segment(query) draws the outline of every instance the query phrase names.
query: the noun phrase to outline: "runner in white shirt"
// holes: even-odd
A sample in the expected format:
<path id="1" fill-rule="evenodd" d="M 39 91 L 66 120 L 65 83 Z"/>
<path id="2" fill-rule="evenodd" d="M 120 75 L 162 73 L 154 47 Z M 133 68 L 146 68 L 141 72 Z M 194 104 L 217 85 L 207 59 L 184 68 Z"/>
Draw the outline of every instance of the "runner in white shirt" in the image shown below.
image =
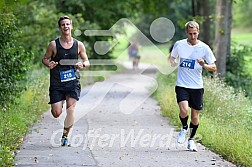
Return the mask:
<path id="1" fill-rule="evenodd" d="M 178 72 L 175 91 L 176 90 L 177 101 L 180 109 L 180 115 L 179 115 L 182 125 L 182 127 L 177 139 L 177 143 L 185 143 L 186 137 L 188 130 L 188 123 L 187 125 L 188 117 L 188 107 L 192 108 L 191 109 L 191 120 L 189 128 L 190 128 L 190 135 L 188 141 L 188 149 L 191 151 L 197 151 L 197 148 L 193 139 L 196 133 L 197 129 L 199 125 L 199 112 L 203 107 L 203 96 L 204 92 L 202 76 L 202 72 L 203 68 L 209 71 L 216 71 L 215 58 L 209 46 L 204 43 L 198 39 L 199 31 L 199 26 L 197 22 L 193 21 L 190 21 L 185 24 L 185 32 L 188 38 L 176 42 L 173 47 L 170 60 L 173 67 L 174 66 L 178 65 Z"/>

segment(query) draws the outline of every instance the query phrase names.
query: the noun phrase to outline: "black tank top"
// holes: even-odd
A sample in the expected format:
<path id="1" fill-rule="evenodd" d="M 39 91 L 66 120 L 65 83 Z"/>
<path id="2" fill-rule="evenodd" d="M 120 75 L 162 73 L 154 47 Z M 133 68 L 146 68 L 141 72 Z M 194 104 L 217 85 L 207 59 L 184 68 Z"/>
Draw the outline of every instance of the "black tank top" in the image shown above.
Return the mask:
<path id="1" fill-rule="evenodd" d="M 62 82 L 61 83 L 60 75 L 60 71 L 65 71 L 70 69 L 74 69 L 75 73 L 76 71 L 76 66 L 74 65 L 60 65 L 60 60 L 65 59 L 78 59 L 78 41 L 75 39 L 72 40 L 74 41 L 72 46 L 70 49 L 66 49 L 62 47 L 59 41 L 59 38 L 58 38 L 55 40 L 56 44 L 56 48 L 57 52 L 55 56 L 51 58 L 51 61 L 54 61 L 59 63 L 56 67 L 50 70 L 50 85 L 53 86 L 60 86 L 74 81 Z"/>

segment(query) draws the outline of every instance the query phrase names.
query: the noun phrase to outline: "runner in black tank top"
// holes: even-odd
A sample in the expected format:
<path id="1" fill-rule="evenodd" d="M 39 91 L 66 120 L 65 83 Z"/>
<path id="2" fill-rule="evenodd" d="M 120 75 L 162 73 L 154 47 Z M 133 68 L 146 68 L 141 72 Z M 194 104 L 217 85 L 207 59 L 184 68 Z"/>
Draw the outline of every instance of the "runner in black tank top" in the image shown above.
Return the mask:
<path id="1" fill-rule="evenodd" d="M 75 107 L 77 101 L 79 100 L 81 89 L 79 81 L 79 75 L 77 69 L 80 68 L 88 68 L 90 65 L 86 52 L 85 47 L 83 43 L 72 38 L 71 34 L 72 26 L 72 20 L 67 16 L 63 16 L 59 18 L 58 23 L 59 29 L 61 33 L 61 36 L 55 40 L 50 42 L 48 46 L 45 54 L 41 62 L 46 66 L 50 68 L 50 86 L 49 90 L 51 109 L 52 114 L 56 119 L 60 116 L 62 112 L 62 107 L 65 100 L 66 102 L 66 117 L 64 121 L 64 128 L 61 143 L 62 146 L 69 145 L 67 136 L 70 130 L 74 123 L 74 119 Z M 67 60 L 73 62 L 68 65 L 64 65 L 60 64 L 62 60 Z M 82 60 L 82 62 L 78 62 L 78 55 Z"/>
<path id="2" fill-rule="evenodd" d="M 59 41 L 59 38 L 58 38 L 55 40 L 56 46 L 57 51 L 55 56 L 51 58 L 52 61 L 59 62 L 63 59 L 78 59 L 78 41 L 74 39 L 74 41 L 73 45 L 70 49 L 66 49 L 62 47 Z M 60 71 L 64 71 L 72 69 L 76 72 L 76 69 L 77 67 L 73 65 L 60 65 L 60 62 L 59 64 L 59 65 L 54 68 L 50 70 L 50 85 L 53 86 L 61 86 L 65 84 L 63 83 L 69 83 L 67 82 L 61 82 L 60 75 Z"/>
<path id="3" fill-rule="evenodd" d="M 59 101 L 66 100 L 66 96 L 71 97 L 77 100 L 79 100 L 80 93 L 81 89 L 78 77 L 75 77 L 75 79 L 64 82 L 62 82 L 60 76 L 60 72 L 67 71 L 72 69 L 76 76 L 77 71 L 77 67 L 73 65 L 60 65 L 60 62 L 56 67 L 50 70 L 50 90 L 49 88 L 50 94 L 50 100 L 49 104 L 52 104 Z M 57 52 L 55 56 L 51 58 L 52 61 L 59 62 L 63 59 L 78 59 L 78 41 L 74 39 L 74 41 L 73 45 L 70 49 L 66 49 L 62 47 L 59 41 L 59 37 L 55 40 Z"/>

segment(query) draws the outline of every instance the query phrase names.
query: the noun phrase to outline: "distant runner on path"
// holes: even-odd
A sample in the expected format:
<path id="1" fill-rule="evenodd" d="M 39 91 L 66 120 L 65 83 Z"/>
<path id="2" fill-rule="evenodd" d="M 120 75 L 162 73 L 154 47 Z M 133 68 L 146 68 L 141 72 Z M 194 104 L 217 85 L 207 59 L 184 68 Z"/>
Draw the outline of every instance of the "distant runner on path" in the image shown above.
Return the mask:
<path id="1" fill-rule="evenodd" d="M 217 69 L 215 63 L 216 59 L 214 55 L 209 46 L 204 43 L 198 39 L 199 31 L 199 24 L 194 21 L 190 21 L 185 24 L 185 32 L 187 36 L 187 39 L 177 41 L 174 45 L 171 53 L 171 57 L 170 61 L 172 66 L 176 66 L 178 63 L 178 72 L 175 90 L 176 92 L 177 102 L 179 106 L 180 112 L 179 118 L 180 118 L 182 125 L 181 131 L 178 135 L 177 140 L 178 143 L 183 143 L 185 142 L 188 130 L 188 105 L 191 109 L 191 120 L 189 128 L 190 128 L 190 135 L 188 141 L 188 149 L 191 151 L 197 151 L 197 148 L 193 139 L 196 133 L 197 129 L 199 125 L 199 111 L 203 109 L 203 96 L 204 92 L 202 74 L 202 70 L 205 69 L 209 71 L 216 71 Z M 178 62 L 176 61 L 178 57 Z"/>
<path id="2" fill-rule="evenodd" d="M 139 69 L 138 65 L 139 66 L 140 57 L 139 52 L 140 47 L 139 42 L 135 40 L 133 43 L 134 44 L 129 44 L 128 51 L 129 58 L 132 62 L 133 68 L 133 70 L 137 70 Z"/>
<path id="3" fill-rule="evenodd" d="M 51 112 L 54 117 L 57 118 L 61 115 L 63 103 L 66 99 L 66 110 L 67 114 L 64 123 L 64 128 L 62 137 L 61 141 L 61 145 L 64 146 L 69 145 L 68 140 L 68 134 L 74 122 L 75 107 L 76 103 L 79 99 L 81 90 L 79 79 L 79 73 L 78 68 L 86 68 L 90 66 L 90 65 L 84 44 L 76 39 L 72 38 L 71 34 L 72 26 L 72 20 L 67 16 L 63 16 L 59 18 L 58 23 L 59 29 L 61 33 L 61 36 L 55 40 L 50 42 L 48 46 L 45 54 L 41 62 L 46 66 L 50 68 L 50 86 L 49 91 L 51 108 Z M 74 65 L 61 65 L 59 60 L 68 60 L 70 59 L 77 63 Z M 83 62 L 77 62 L 79 54 Z"/>

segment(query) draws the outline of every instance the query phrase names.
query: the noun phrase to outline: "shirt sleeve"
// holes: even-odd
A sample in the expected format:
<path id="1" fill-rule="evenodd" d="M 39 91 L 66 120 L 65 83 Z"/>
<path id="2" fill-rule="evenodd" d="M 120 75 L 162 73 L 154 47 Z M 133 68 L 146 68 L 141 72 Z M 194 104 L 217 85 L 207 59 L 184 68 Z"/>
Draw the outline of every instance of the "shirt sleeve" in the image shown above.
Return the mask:
<path id="1" fill-rule="evenodd" d="M 208 45 L 207 47 L 205 57 L 205 62 L 206 60 L 207 64 L 211 64 L 215 63 L 216 59 L 212 51 Z"/>
<path id="2" fill-rule="evenodd" d="M 176 42 L 173 46 L 171 52 L 171 57 L 176 58 L 178 57 L 178 48 L 177 50 L 178 43 Z"/>

